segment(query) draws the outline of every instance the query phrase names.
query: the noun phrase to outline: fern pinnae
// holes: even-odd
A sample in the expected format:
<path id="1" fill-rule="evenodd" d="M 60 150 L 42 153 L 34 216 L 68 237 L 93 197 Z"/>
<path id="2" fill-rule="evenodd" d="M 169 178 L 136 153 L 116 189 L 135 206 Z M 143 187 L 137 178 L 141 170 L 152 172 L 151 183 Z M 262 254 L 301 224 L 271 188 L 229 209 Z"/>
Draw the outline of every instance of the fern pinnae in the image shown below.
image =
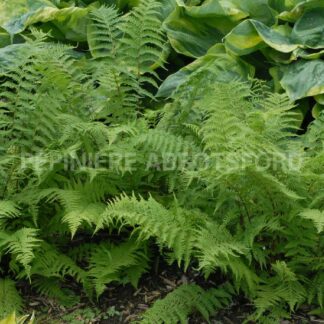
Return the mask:
<path id="1" fill-rule="evenodd" d="M 226 286 L 218 288 L 213 288 L 207 291 L 195 284 L 185 284 L 178 287 L 164 298 L 155 302 L 152 307 L 147 310 L 142 316 L 142 319 L 137 322 L 138 323 L 146 324 L 151 323 L 160 323 L 171 324 L 180 322 L 181 323 L 188 323 L 188 316 L 195 312 L 199 313 L 208 321 L 209 317 L 215 313 L 220 308 L 222 308 L 227 305 L 231 300 L 231 296 Z"/>
<path id="2" fill-rule="evenodd" d="M 0 278 L 0 318 L 2 319 L 16 311 L 18 312 L 22 310 L 23 302 L 22 298 L 18 292 L 14 281 L 8 278 Z"/>
<path id="3" fill-rule="evenodd" d="M 107 58 L 114 59 L 116 52 L 118 48 L 118 39 L 121 33 L 119 27 L 120 19 L 117 10 L 113 7 L 107 7 L 103 6 L 99 8 L 92 10 L 90 14 L 90 23 L 88 24 L 87 37 L 90 51 L 92 55 L 95 59 L 102 58 Z"/>

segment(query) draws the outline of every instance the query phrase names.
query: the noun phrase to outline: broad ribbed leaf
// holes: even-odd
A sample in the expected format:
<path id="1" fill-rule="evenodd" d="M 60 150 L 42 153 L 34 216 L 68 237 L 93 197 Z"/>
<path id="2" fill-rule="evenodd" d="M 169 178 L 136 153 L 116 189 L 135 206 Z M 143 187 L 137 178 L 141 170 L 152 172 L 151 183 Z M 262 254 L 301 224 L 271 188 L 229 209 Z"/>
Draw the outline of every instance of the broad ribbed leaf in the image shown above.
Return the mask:
<path id="1" fill-rule="evenodd" d="M 324 7 L 322 8 L 317 8 L 306 12 L 295 24 L 291 35 L 296 44 L 301 44 L 314 49 L 324 48 Z"/>
<path id="2" fill-rule="evenodd" d="M 227 82 L 234 80 L 245 79 L 254 75 L 254 68 L 250 65 L 239 59 L 226 53 L 224 46 L 220 44 L 217 44 L 210 49 L 205 56 L 199 58 L 192 63 L 168 77 L 162 84 L 159 89 L 157 96 L 162 97 L 169 97 L 175 89 L 189 78 L 191 74 L 201 69 L 207 68 L 211 66 L 217 66 L 219 69 L 219 73 L 214 81 Z"/>
<path id="3" fill-rule="evenodd" d="M 260 22 L 255 20 L 246 20 L 232 30 L 226 37 L 226 47 L 237 55 L 245 55 L 256 51 L 267 46 L 268 46 L 280 52 L 284 53 L 288 53 L 292 52 L 298 48 L 298 45 L 293 42 L 287 33 L 287 28 L 279 27 L 281 28 L 271 28 Z"/>
<path id="4" fill-rule="evenodd" d="M 7 32 L 3 31 L 0 28 L 0 48 L 4 47 L 10 44 L 10 36 Z"/>
<path id="5" fill-rule="evenodd" d="M 281 70 L 283 76 L 280 82 L 282 86 L 287 92 L 289 96 L 292 100 L 300 99 L 306 97 L 319 95 L 324 93 L 324 60 L 313 60 L 311 61 L 301 60 L 286 66 L 282 67 Z"/>
<path id="6" fill-rule="evenodd" d="M 9 45 L 0 49 L 0 73 L 3 73 L 15 67 L 20 61 L 20 63 L 29 56 L 27 56 L 29 48 L 28 45 L 24 44 L 12 44 L 14 45 Z"/>
<path id="7" fill-rule="evenodd" d="M 55 26 L 62 32 L 64 33 L 67 39 L 77 41 L 82 41 L 86 40 L 86 25 L 87 21 L 86 16 L 88 13 L 88 8 L 71 7 L 60 9 L 55 6 L 51 1 L 45 0 L 36 0 L 32 1 L 22 0 L 11 0 L 9 1 L 3 1 L 0 5 L 0 26 L 10 34 L 12 35 L 20 33 L 29 26 L 39 22 L 47 22 L 52 21 Z"/>
<path id="8" fill-rule="evenodd" d="M 273 7 L 277 8 L 277 11 L 281 13 L 278 16 L 281 20 L 285 20 L 291 22 L 295 22 L 306 12 L 315 8 L 323 8 L 324 6 L 324 1 L 322 0 L 270 0 L 269 3 L 274 3 Z"/>
<path id="9" fill-rule="evenodd" d="M 176 51 L 185 55 L 193 57 L 198 57 L 204 55 L 211 46 L 218 42 L 221 42 L 222 37 L 224 36 L 243 19 L 248 18 L 254 18 L 271 25 L 274 21 L 272 13 L 268 5 L 266 0 L 243 1 L 229 0 L 224 1 L 216 0 L 205 0 L 199 5 L 185 5 L 183 0 L 177 0 L 177 7 L 167 19 L 165 22 L 165 27 L 169 38 L 172 45 Z"/>
<path id="10" fill-rule="evenodd" d="M 187 56 L 194 57 L 198 57 L 204 55 L 211 46 L 218 42 L 220 42 L 224 34 L 214 26 L 211 24 L 214 19 L 191 16 L 190 8 L 183 5 L 177 7 L 166 20 L 164 23 L 164 27 L 166 31 L 172 47 L 178 52 Z M 226 21 L 229 30 L 233 27 L 230 22 Z"/>

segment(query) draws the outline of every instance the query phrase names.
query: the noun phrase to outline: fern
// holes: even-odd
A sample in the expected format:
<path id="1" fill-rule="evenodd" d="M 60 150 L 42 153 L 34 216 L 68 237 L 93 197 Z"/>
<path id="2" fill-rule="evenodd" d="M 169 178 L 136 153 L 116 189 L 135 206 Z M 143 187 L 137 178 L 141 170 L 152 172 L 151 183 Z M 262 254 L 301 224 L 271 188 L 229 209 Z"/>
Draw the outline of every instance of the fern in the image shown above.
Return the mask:
<path id="1" fill-rule="evenodd" d="M 52 277 L 48 278 L 44 277 L 41 277 L 34 279 L 32 285 L 39 294 L 47 297 L 53 299 L 58 302 L 63 306 L 70 307 L 78 303 L 78 298 L 71 290 L 62 288 L 62 285 L 59 279 Z"/>
<path id="2" fill-rule="evenodd" d="M 296 305 L 300 304 L 304 301 L 306 294 L 304 287 L 300 283 L 293 272 L 289 268 L 284 262 L 278 262 L 272 266 L 277 275 L 269 279 L 266 285 L 261 285 L 257 293 L 257 296 L 255 300 L 255 303 L 257 307 L 256 318 L 260 317 L 265 311 L 275 309 L 279 306 L 279 308 L 283 306 L 283 303 L 287 303 L 289 306 L 291 311 L 293 311 Z"/>
<path id="3" fill-rule="evenodd" d="M 319 304 L 321 310 L 323 310 L 324 308 L 324 288 L 323 273 L 321 272 L 316 275 L 312 280 L 309 287 L 308 296 L 308 301 L 311 305 L 312 302 Z"/>
<path id="4" fill-rule="evenodd" d="M 37 237 L 37 230 L 30 228 L 23 228 L 18 230 L 14 233 L 10 234 L 4 233 L 5 232 L 0 233 L 0 247 L 6 251 L 4 252 L 14 255 L 17 261 L 22 264 L 28 274 L 30 270 L 30 264 L 34 257 L 34 251 L 39 245 L 40 241 Z"/>
<path id="5" fill-rule="evenodd" d="M 70 258 L 66 255 L 57 250 L 54 246 L 52 246 L 47 243 L 43 243 L 38 250 L 35 258 L 31 266 L 30 276 L 42 276 L 46 278 L 58 278 L 63 279 L 67 276 L 74 278 L 78 281 L 83 283 L 85 279 L 86 274 L 85 270 L 81 268 Z M 24 273 L 20 273 L 20 277 L 24 277 Z"/>
<path id="6" fill-rule="evenodd" d="M 183 260 L 186 268 L 189 264 L 196 235 L 196 230 L 200 223 L 204 224 L 204 215 L 192 213 L 193 215 L 180 209 L 167 210 L 151 197 L 146 201 L 140 197 L 139 201 L 135 196 L 131 197 L 123 196 L 117 199 L 108 206 L 101 220 L 98 224 L 97 229 L 102 228 L 111 224 L 117 224 L 114 226 L 130 226 L 134 228 L 134 232 L 138 233 L 140 241 L 155 237 L 161 248 L 166 247 L 172 249 L 174 258 L 180 264 Z"/>
<path id="7" fill-rule="evenodd" d="M 158 76 L 153 69 L 153 65 L 157 62 L 161 62 L 161 52 L 163 51 L 165 42 L 159 18 L 160 13 L 159 9 L 160 7 L 159 3 L 153 0 L 142 0 L 129 14 L 119 18 L 117 12 L 114 8 L 104 7 L 92 11 L 90 24 L 88 30 L 88 41 L 90 49 L 94 58 L 99 59 L 106 58 L 96 70 L 95 77 L 99 86 L 96 92 L 98 100 L 97 115 L 107 119 L 107 115 L 111 115 L 111 119 L 115 122 L 125 118 L 134 118 L 136 112 L 139 108 L 140 100 L 145 97 L 153 98 L 152 94 L 146 89 L 147 85 L 157 88 L 156 80 Z"/>
<path id="8" fill-rule="evenodd" d="M 310 209 L 302 212 L 301 215 L 303 218 L 311 220 L 313 222 L 317 229 L 318 233 L 321 233 L 324 229 L 324 215 L 321 211 L 317 210 L 310 210 Z"/>
<path id="9" fill-rule="evenodd" d="M 2 319 L 14 312 L 14 311 L 19 312 L 21 311 L 23 302 L 21 297 L 18 292 L 15 286 L 15 282 L 12 280 L 8 278 L 1 278 L 0 281 L 0 318 Z"/>
<path id="10" fill-rule="evenodd" d="M 163 50 L 164 36 L 161 28 L 160 13 L 160 4 L 153 0 L 142 0 L 124 20 L 124 24 L 122 24 L 121 28 L 124 33 L 124 36 L 122 40 L 124 60 L 128 62 L 129 66 L 133 69 L 140 83 L 145 82 L 152 83 L 152 78 L 143 76 L 146 73 L 153 74 L 153 73 L 150 67 L 160 59 Z"/>
<path id="11" fill-rule="evenodd" d="M 143 322 L 185 322 L 192 312 L 198 311 L 207 319 L 215 310 L 226 306 L 233 291 L 244 296 L 256 306 L 252 318 L 261 321 L 285 319 L 304 302 L 323 309 L 323 221 L 324 195 L 323 114 L 311 124 L 305 135 L 299 136 L 294 106 L 285 94 L 273 94 L 261 81 L 221 82 L 222 59 L 211 60 L 192 73 L 172 94 L 167 103 L 155 102 L 160 72 L 164 67 L 165 39 L 160 15 L 161 3 L 151 0 L 143 0 L 125 15 L 113 7 L 91 7 L 87 23 L 88 54 L 82 53 L 71 46 L 52 43 L 45 33 L 30 29 L 17 57 L 11 57 L 0 78 L 0 249 L 2 274 L 18 280 L 28 280 L 38 293 L 68 305 L 76 299 L 68 289 L 72 281 L 81 286 L 89 298 L 100 297 L 111 283 L 137 285 L 141 277 L 150 267 L 150 248 L 156 244 L 162 257 L 185 270 L 193 266 L 206 277 L 215 274 L 223 276 L 231 282 L 231 289 L 223 288 L 206 291 L 195 285 L 180 287 L 146 313 Z M 0 284 L 15 298 L 19 299 L 11 279 L 3 279 Z"/>
<path id="12" fill-rule="evenodd" d="M 177 288 L 166 296 L 164 299 L 156 301 L 153 306 L 142 315 L 142 319 L 139 323 L 183 323 L 187 323 L 189 315 L 195 312 L 200 313 L 207 321 L 211 314 L 213 314 L 219 309 L 226 307 L 231 302 L 231 294 L 226 287 L 217 288 L 213 288 L 207 291 L 194 284 L 190 284 L 188 285 L 183 285 Z"/>
<path id="13" fill-rule="evenodd" d="M 119 45 L 118 40 L 120 36 L 120 32 L 119 27 L 120 19 L 117 10 L 111 7 L 100 7 L 100 8 L 93 10 L 90 15 L 90 21 L 87 32 L 88 36 L 88 42 L 91 53 L 94 58 L 105 58 L 114 59 Z"/>
<path id="14" fill-rule="evenodd" d="M 145 246 L 138 244 L 133 240 L 130 240 L 117 246 L 103 243 L 94 249 L 89 259 L 89 264 L 90 266 L 88 274 L 89 277 L 92 282 L 98 297 L 104 292 L 106 285 L 114 281 L 131 282 L 136 287 L 140 276 L 147 270 L 148 262 Z"/>

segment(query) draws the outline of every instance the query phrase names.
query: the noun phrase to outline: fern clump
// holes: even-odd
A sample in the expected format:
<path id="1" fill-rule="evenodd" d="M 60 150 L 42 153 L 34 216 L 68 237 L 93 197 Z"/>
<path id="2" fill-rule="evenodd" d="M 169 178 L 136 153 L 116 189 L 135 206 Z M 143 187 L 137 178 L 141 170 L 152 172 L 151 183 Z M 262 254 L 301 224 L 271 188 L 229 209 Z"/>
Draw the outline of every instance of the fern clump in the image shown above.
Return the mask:
<path id="1" fill-rule="evenodd" d="M 81 45 L 90 51 L 81 52 L 69 45 L 50 42 L 50 34 L 32 28 L 25 38 L 16 57 L 12 57 L 0 72 L 0 263 L 2 278 L 0 282 L 0 318 L 22 308 L 22 301 L 15 282 L 27 282 L 39 293 L 69 307 L 79 300 L 68 284 L 73 281 L 95 302 L 112 283 L 138 285 L 143 274 L 149 270 L 157 253 L 186 272 L 190 268 L 207 278 L 215 274 L 229 282 L 229 286 L 206 290 L 194 284 L 181 286 L 142 315 L 143 323 L 167 323 L 186 322 L 192 312 L 199 312 L 206 320 L 217 310 L 227 306 L 234 294 L 241 295 L 250 300 L 254 308 L 250 318 L 263 323 L 267 318 L 274 322 L 288 317 L 306 303 L 317 313 L 324 312 L 323 257 L 324 174 L 323 133 L 324 121 L 323 114 L 311 124 L 304 135 L 299 135 L 298 118 L 295 107 L 285 94 L 274 93 L 260 80 L 219 82 L 220 64 L 210 61 L 192 73 L 174 90 L 167 102 L 157 102 L 155 94 L 165 67 L 165 55 L 168 47 L 161 20 L 162 6 L 157 0 L 143 0 L 125 14 L 113 7 L 95 5 L 90 8 L 87 23 L 87 43 Z"/>

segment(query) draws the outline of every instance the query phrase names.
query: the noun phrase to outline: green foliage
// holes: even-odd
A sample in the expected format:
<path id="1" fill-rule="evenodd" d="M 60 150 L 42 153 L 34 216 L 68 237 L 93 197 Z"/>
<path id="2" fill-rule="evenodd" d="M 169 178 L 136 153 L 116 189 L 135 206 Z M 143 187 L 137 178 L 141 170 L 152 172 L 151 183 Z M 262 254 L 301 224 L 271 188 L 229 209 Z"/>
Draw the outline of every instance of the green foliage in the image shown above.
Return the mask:
<path id="1" fill-rule="evenodd" d="M 1 278 L 0 281 L 0 319 L 2 319 L 8 316 L 16 310 L 16 311 L 20 311 L 22 307 L 23 302 L 15 286 L 15 282 L 12 280 L 8 278 Z"/>
<path id="2" fill-rule="evenodd" d="M 130 142 L 138 142 L 136 136 L 141 129 L 147 129 L 146 124 L 134 119 L 145 97 L 150 99 L 154 97 L 143 85 L 154 84 L 155 73 L 150 66 L 155 63 L 164 44 L 157 2 L 146 1 L 131 13 L 119 18 L 114 8 L 102 7 L 91 10 L 88 38 L 93 60 L 83 61 L 70 46 L 46 42 L 47 35 L 34 29 L 21 47 L 21 56 L 13 57 L 8 67 L 1 75 L 0 130 L 2 142 L 0 153 L 0 229 L 0 252 L 3 257 L 1 266 L 2 272 L 9 272 L 19 279 L 28 279 L 37 292 L 50 297 L 65 305 L 71 305 L 78 300 L 65 284 L 72 278 L 83 286 L 90 298 L 95 291 L 98 297 L 105 291 L 106 285 L 113 281 L 125 284 L 129 282 L 136 287 L 141 274 L 148 270 L 149 252 L 146 243 L 126 238 L 125 243 L 113 242 L 108 235 L 96 243 L 83 244 L 82 239 L 89 241 L 105 210 L 105 200 L 115 195 L 121 190 L 129 190 L 131 174 L 121 175 L 122 162 L 111 163 L 113 156 L 134 151 Z M 135 25 L 141 27 L 142 42 L 133 34 L 122 32 Z M 105 33 L 109 39 L 116 39 L 116 46 L 99 37 L 100 33 Z M 139 55 L 132 66 L 126 61 L 135 51 Z M 133 180 L 132 189 L 141 184 L 144 173 Z M 100 169 L 96 164 L 98 160 L 103 161 Z M 106 55 L 96 55 L 102 50 Z M 111 87 L 122 91 L 114 92 Z"/>
<path id="3" fill-rule="evenodd" d="M 227 35 L 225 45 L 215 44 L 206 54 L 166 79 L 158 91 L 159 96 L 168 96 L 168 102 L 157 102 L 155 94 L 163 75 L 168 48 L 162 26 L 166 13 L 158 1 L 144 0 L 130 4 L 118 2 L 116 8 L 94 3 L 87 7 L 83 2 L 77 2 L 81 7 L 60 7 L 58 2 L 39 1 L 35 7 L 20 1 L 28 16 L 9 15 L 7 21 L 0 21 L 12 34 L 24 30 L 19 43 L 0 50 L 0 169 L 0 270 L 5 279 L 1 280 L 0 316 L 6 316 L 22 304 L 14 283 L 28 280 L 35 291 L 69 307 L 79 300 L 68 286 L 73 280 L 90 299 L 99 298 L 110 284 L 131 284 L 136 287 L 142 275 L 149 270 L 155 246 L 161 256 L 185 270 L 190 267 L 207 278 L 215 273 L 230 282 L 230 286 L 206 291 L 194 284 L 182 286 L 157 303 L 143 315 L 143 322 L 186 322 L 191 313 L 200 312 L 206 320 L 217 310 L 226 306 L 234 294 L 244 295 L 256 308 L 250 318 L 260 322 L 287 318 L 304 303 L 319 313 L 323 311 L 323 221 L 324 199 L 323 163 L 324 119 L 321 113 L 303 135 L 299 135 L 300 115 L 286 93 L 273 93 L 267 83 L 249 79 L 255 69 L 228 51 L 236 49 L 238 55 L 259 49 L 274 56 L 295 44 L 283 42 L 285 28 L 269 27 L 275 22 L 273 9 L 278 11 L 282 20 L 295 21 L 295 34 L 303 41 L 303 16 L 310 13 L 305 1 L 288 8 L 274 1 L 267 4 L 262 1 L 226 6 L 219 1 L 214 8 L 204 1 L 199 5 L 173 5 L 175 11 L 163 24 L 172 46 L 180 52 L 196 57 L 205 53 L 215 39 Z M 314 68 L 322 62 L 307 55 L 308 61 L 288 62 L 287 70 L 303 65 L 298 71 L 307 72 L 306 65 Z M 82 41 L 76 49 L 68 40 L 75 40 L 70 27 L 81 22 Z M 310 96 L 321 92 L 321 78 L 311 77 L 315 83 L 306 82 Z M 249 42 L 236 43 L 238 30 L 240 39 L 257 33 L 254 45 Z M 58 44 L 54 26 L 70 36 Z M 289 70 L 281 82 L 293 87 Z M 86 21 L 77 19 L 76 13 L 86 13 Z M 225 28 L 209 37 L 214 28 L 219 29 L 222 24 Z M 4 296 L 10 296 L 8 306 L 3 305 Z M 191 33 L 186 39 L 187 22 Z M 16 32 L 9 27 L 18 26 Z"/>
<path id="4" fill-rule="evenodd" d="M 323 212 L 322 212 L 318 210 L 306 210 L 302 212 L 301 215 L 303 218 L 308 219 L 312 221 L 316 227 L 318 231 L 318 233 L 321 233 L 323 231 L 324 227 L 324 217 Z"/>
<path id="5" fill-rule="evenodd" d="M 106 285 L 113 281 L 117 281 L 125 283 L 129 282 L 136 287 L 141 276 L 148 268 L 148 259 L 146 247 L 138 244 L 133 240 L 129 240 L 128 242 L 115 246 L 104 243 L 98 246 L 94 247 L 89 260 L 89 271 L 88 275 L 95 288 L 97 296 L 99 296 L 104 292 Z"/>
<path id="6" fill-rule="evenodd" d="M 321 104 L 321 95 L 324 91 L 324 79 L 321 77 L 324 65 L 322 59 L 324 44 L 322 35 L 323 15 L 323 5 L 319 0 L 303 1 L 222 1 L 216 0 L 212 2 L 205 0 L 203 1 L 189 1 L 177 4 L 174 9 L 164 22 L 166 31 L 171 44 L 175 51 L 190 57 L 199 58 L 194 62 L 198 63 L 215 44 L 221 44 L 223 39 L 227 52 L 254 65 L 258 74 L 271 82 L 275 90 L 282 92 L 286 91 L 292 101 L 313 96 Z M 229 68 L 223 64 L 228 73 Z M 319 75 L 318 79 L 313 77 Z"/>
<path id="7" fill-rule="evenodd" d="M 229 287 L 213 288 L 206 291 L 200 287 L 194 284 L 189 284 L 180 286 L 170 293 L 164 298 L 155 302 L 153 306 L 143 314 L 141 321 L 138 323 L 163 323 L 167 324 L 176 323 L 187 323 L 187 319 L 191 313 L 197 312 L 201 314 L 206 320 L 217 310 L 227 306 L 231 300 L 231 294 L 228 290 Z"/>

